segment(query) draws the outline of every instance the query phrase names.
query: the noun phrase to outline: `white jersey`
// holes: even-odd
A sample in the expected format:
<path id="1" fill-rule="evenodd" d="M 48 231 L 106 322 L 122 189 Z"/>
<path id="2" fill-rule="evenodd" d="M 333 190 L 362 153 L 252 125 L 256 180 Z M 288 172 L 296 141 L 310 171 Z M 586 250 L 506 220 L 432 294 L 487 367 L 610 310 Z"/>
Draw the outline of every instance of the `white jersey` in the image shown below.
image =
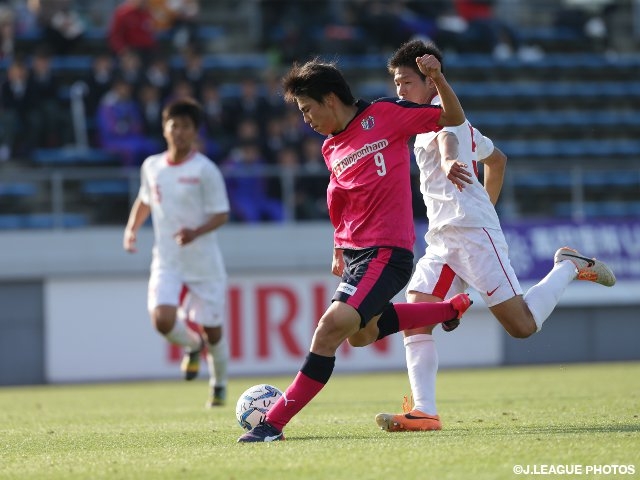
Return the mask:
<path id="1" fill-rule="evenodd" d="M 198 152 L 194 152 L 183 162 L 177 165 L 169 164 L 166 152 L 148 157 L 143 163 L 141 169 L 141 185 L 138 196 L 142 202 L 150 206 L 155 238 L 151 266 L 152 270 L 170 270 L 178 274 L 186 281 L 196 281 L 220 279 L 226 278 L 226 272 L 215 231 L 200 236 L 188 245 L 179 246 L 173 236 L 182 228 L 196 228 L 206 222 L 212 214 L 229 212 L 229 204 L 224 181 L 219 169 L 209 158 Z"/>
<path id="2" fill-rule="evenodd" d="M 458 160 L 473 169 L 472 184 L 466 184 L 461 192 L 446 176 L 441 166 L 441 158 L 438 144 L 435 140 L 438 133 L 432 132 L 417 135 L 414 145 L 414 152 L 420 172 L 420 187 L 427 210 L 429 226 L 426 238 L 437 229 L 446 225 L 473 227 L 500 228 L 498 216 L 487 192 L 477 177 L 477 163 L 490 155 L 494 149 L 493 141 L 485 137 L 466 120 L 463 124 L 455 127 L 445 127 L 441 131 L 451 131 L 457 136 L 459 143 L 459 153 Z M 435 97 L 431 104 L 440 104 L 439 97 Z"/>

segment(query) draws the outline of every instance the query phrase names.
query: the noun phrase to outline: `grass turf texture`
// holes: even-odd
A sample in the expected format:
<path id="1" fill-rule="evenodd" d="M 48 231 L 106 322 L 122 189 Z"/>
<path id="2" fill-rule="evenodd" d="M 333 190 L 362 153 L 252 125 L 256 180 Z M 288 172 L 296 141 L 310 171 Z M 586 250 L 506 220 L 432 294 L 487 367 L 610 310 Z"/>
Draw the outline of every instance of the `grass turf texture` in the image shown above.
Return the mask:
<path id="1" fill-rule="evenodd" d="M 636 474 L 624 478 L 640 477 L 640 363 L 604 363 L 441 371 L 438 382 L 438 402 L 445 429 L 439 432 L 390 433 L 379 430 L 374 421 L 375 413 L 400 411 L 401 398 L 409 389 L 405 373 L 335 375 L 317 398 L 285 428 L 286 441 L 263 444 L 236 444 L 236 439 L 242 432 L 235 419 L 235 398 L 252 384 L 267 382 L 284 389 L 293 377 L 234 378 L 229 385 L 229 405 L 211 410 L 204 409 L 207 387 L 205 380 L 32 387 L 6 387 L 0 389 L 0 479 L 245 479 L 249 478 L 294 479 L 514 479 L 513 465 L 577 465 L 610 464 L 635 465 Z M 620 478 L 613 474 L 600 478 Z"/>

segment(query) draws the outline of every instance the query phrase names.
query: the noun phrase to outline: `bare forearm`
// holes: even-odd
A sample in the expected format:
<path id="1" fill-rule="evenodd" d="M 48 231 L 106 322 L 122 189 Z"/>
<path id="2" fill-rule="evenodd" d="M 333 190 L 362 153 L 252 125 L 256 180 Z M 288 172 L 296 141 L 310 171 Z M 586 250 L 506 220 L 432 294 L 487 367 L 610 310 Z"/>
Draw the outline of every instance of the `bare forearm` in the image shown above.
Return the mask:
<path id="1" fill-rule="evenodd" d="M 441 101 L 442 113 L 439 122 L 438 122 L 440 126 L 456 126 L 462 124 L 465 120 L 465 115 L 461 105 L 457 96 L 443 75 L 440 75 L 433 78 L 433 81 Z"/>
<path id="2" fill-rule="evenodd" d="M 491 200 L 492 204 L 496 205 L 503 185 L 507 159 L 506 155 L 496 147 L 491 155 L 484 160 L 484 186 Z"/>
<path id="3" fill-rule="evenodd" d="M 136 199 L 132 207 L 126 227 L 126 229 L 136 232 L 144 223 L 150 215 L 150 207 L 139 199 Z"/>
<path id="4" fill-rule="evenodd" d="M 197 236 L 199 236 L 217 229 L 228 221 L 230 215 L 226 212 L 212 215 L 206 222 L 194 230 Z"/>

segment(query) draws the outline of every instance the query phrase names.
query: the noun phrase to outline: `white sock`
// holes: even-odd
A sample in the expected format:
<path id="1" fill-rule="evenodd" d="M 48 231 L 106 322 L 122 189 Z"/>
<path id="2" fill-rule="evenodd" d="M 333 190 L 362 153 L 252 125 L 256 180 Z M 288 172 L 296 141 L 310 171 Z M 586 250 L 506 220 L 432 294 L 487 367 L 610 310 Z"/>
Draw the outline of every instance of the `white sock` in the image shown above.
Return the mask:
<path id="1" fill-rule="evenodd" d="M 435 400 L 435 386 L 438 367 L 438 356 L 434 338 L 431 334 L 418 334 L 404 338 L 405 352 L 409 379 L 414 401 L 414 408 L 424 413 L 431 415 L 437 415 Z"/>
<path id="2" fill-rule="evenodd" d="M 210 374 L 210 386 L 215 387 L 227 386 L 227 367 L 229 355 L 228 343 L 225 335 L 223 335 L 215 345 L 208 344 L 207 362 Z"/>
<path id="3" fill-rule="evenodd" d="M 201 346 L 201 336 L 196 332 L 187 326 L 186 322 L 180 320 L 176 320 L 173 329 L 164 336 L 171 343 L 183 346 L 189 351 L 198 350 Z"/>
<path id="4" fill-rule="evenodd" d="M 524 300 L 532 314 L 537 326 L 537 331 L 540 331 L 544 322 L 549 316 L 556 306 L 561 296 L 568 285 L 577 276 L 577 270 L 575 266 L 572 262 L 567 260 L 555 264 L 553 268 L 540 282 L 529 289 L 524 296 Z"/>

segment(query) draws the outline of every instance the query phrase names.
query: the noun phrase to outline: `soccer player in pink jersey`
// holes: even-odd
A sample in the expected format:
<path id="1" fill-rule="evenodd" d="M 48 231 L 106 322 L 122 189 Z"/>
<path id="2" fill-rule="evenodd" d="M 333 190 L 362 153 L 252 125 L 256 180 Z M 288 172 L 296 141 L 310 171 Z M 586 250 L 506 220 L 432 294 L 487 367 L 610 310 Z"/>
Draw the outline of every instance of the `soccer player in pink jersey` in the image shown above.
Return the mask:
<path id="1" fill-rule="evenodd" d="M 567 285 L 575 279 L 592 281 L 607 286 L 615 284 L 615 275 L 604 263 L 584 256 L 565 246 L 555 253 L 555 265 L 546 277 L 528 290 L 524 296 L 509 259 L 507 245 L 494 207 L 501 191 L 507 157 L 466 120 L 457 126 L 418 135 L 414 145 L 415 156 L 420 170 L 421 190 L 427 210 L 429 225 L 425 238 L 428 245 L 407 287 L 407 301 L 412 302 L 438 302 L 472 287 L 478 291 L 490 310 L 511 336 L 524 339 L 537 332 L 556 306 Z M 435 388 L 438 360 L 436 348 L 432 333 L 434 325 L 404 331 L 405 354 L 415 407 L 405 404 L 405 414 L 378 414 L 375 421 L 383 430 L 398 431 L 441 430 L 441 422 L 435 406 Z M 442 62 L 442 56 L 435 44 L 414 40 L 402 45 L 388 61 L 388 70 L 393 76 L 399 98 L 421 104 L 439 104 L 440 98 L 432 80 L 416 67 L 414 60 L 417 56 L 432 55 Z M 484 163 L 484 187 L 477 178 L 477 161 Z M 458 325 L 456 321 L 443 323 L 444 330 L 451 330 Z"/>
<path id="2" fill-rule="evenodd" d="M 168 147 L 166 151 L 146 158 L 141 167 L 141 186 L 130 213 L 123 240 L 124 249 L 129 252 L 136 252 L 137 232 L 151 214 L 153 222 L 154 240 L 148 295 L 148 310 L 156 330 L 170 342 L 185 347 L 185 352 L 181 367 L 186 380 L 193 380 L 198 375 L 201 351 L 206 348 L 210 379 L 210 394 L 207 406 L 211 407 L 225 404 L 226 395 L 228 352 L 227 340 L 222 330 L 226 293 L 227 274 L 215 231 L 229 219 L 229 203 L 223 178 L 218 168 L 211 160 L 195 149 L 198 138 L 198 129 L 203 119 L 202 109 L 194 99 L 183 99 L 172 102 L 164 108 L 162 114 L 163 134 Z M 202 327 L 199 333 L 187 325 L 186 317 Z"/>
<path id="3" fill-rule="evenodd" d="M 313 61 L 293 66 L 283 80 L 285 99 L 296 103 L 305 121 L 317 132 L 327 136 L 321 149 L 330 175 L 327 195 L 330 218 L 335 229 L 332 272 L 341 278 L 331 304 L 321 318 L 313 336 L 308 356 L 293 382 L 267 414 L 264 421 L 239 438 L 238 442 L 264 442 L 284 439 L 283 428 L 327 383 L 333 371 L 336 350 L 345 339 L 356 336 L 362 344 L 365 338 L 370 342 L 396 332 L 459 318 L 470 305 L 469 297 L 463 293 L 448 301 L 436 303 L 389 303 L 406 284 L 413 269 L 413 246 L 415 238 L 411 198 L 409 138 L 421 132 L 436 131 L 447 125 L 458 125 L 464 121 L 464 115 L 457 98 L 441 72 L 439 61 L 429 54 L 413 59 L 418 69 L 432 80 L 442 100 L 441 106 L 419 105 L 395 99 L 381 99 L 372 103 L 356 100 L 341 73 L 334 65 Z"/>

